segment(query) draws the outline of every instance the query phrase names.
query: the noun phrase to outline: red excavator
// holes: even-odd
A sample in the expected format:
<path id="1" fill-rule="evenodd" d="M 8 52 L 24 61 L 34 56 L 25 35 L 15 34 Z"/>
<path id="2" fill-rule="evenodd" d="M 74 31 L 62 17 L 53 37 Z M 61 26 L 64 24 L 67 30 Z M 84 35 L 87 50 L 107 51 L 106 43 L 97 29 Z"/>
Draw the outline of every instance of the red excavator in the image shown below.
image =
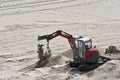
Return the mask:
<path id="1" fill-rule="evenodd" d="M 98 63 L 99 55 L 99 50 L 95 47 L 97 46 L 92 47 L 92 40 L 90 38 L 86 38 L 82 37 L 74 38 L 72 35 L 65 32 L 61 30 L 59 30 L 51 34 L 40 36 L 38 36 L 38 41 L 41 40 L 42 40 L 46 39 L 48 43 L 47 45 L 49 46 L 49 42 L 50 40 L 59 36 L 60 36 L 67 39 L 71 47 L 73 54 L 73 61 L 72 61 L 69 63 L 71 67 L 79 67 L 80 70 L 86 70 L 84 69 L 89 68 L 85 66 L 88 65 L 98 64 L 96 63 Z M 90 66 L 89 67 L 90 68 Z"/>

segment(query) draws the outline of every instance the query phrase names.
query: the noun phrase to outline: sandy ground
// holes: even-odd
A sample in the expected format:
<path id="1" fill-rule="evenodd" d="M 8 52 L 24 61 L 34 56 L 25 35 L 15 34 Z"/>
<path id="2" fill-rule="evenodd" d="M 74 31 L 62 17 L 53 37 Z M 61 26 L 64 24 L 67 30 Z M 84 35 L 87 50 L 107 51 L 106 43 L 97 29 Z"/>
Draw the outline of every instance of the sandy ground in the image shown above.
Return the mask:
<path id="1" fill-rule="evenodd" d="M 35 64 L 38 60 L 36 51 L 38 42 L 37 41 L 37 36 L 39 35 L 48 34 L 60 29 L 71 34 L 76 37 L 80 36 L 89 37 L 93 39 L 93 45 L 96 45 L 99 49 L 104 50 L 107 46 L 112 45 L 118 46 L 116 47 L 120 49 L 120 9 L 119 11 L 120 5 L 120 1 L 118 0 L 0 0 L 0 80 L 119 80 L 120 78 L 120 61 L 118 60 L 112 60 L 92 71 L 86 73 L 80 72 L 77 70 L 73 70 L 66 65 L 65 62 L 71 58 L 70 54 L 64 51 L 66 51 L 70 48 L 68 43 L 67 40 L 59 37 L 55 39 L 50 42 L 50 46 L 52 50 L 53 57 L 51 58 L 49 63 L 46 67 L 33 69 L 31 65 Z M 116 59 L 120 58 L 118 53 L 114 55 L 111 55 Z M 44 40 L 42 43 L 46 44 L 45 43 Z M 103 50 L 102 53 L 100 54 L 103 54 Z"/>

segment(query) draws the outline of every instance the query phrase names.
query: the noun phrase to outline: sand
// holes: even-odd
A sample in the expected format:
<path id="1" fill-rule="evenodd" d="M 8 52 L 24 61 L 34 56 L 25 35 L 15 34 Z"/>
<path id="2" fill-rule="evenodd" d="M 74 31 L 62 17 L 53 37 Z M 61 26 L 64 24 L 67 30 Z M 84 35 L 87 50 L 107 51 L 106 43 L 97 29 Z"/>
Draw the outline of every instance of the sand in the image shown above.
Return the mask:
<path id="1" fill-rule="evenodd" d="M 59 37 L 50 41 L 50 47 L 52 50 L 52 56 L 50 59 L 50 61 L 45 67 L 41 68 L 33 68 L 35 64 L 36 64 L 38 60 L 36 51 L 38 42 L 37 41 L 37 36 L 51 33 L 57 30 L 62 30 L 71 34 L 76 37 L 80 36 L 89 37 L 93 39 L 93 45 L 95 45 L 101 50 L 101 54 L 103 54 L 105 49 L 106 48 L 110 45 L 113 45 L 120 49 L 120 15 L 119 7 L 120 9 L 120 1 L 118 0 L 18 0 L 0 0 L 0 55 L 0 80 L 54 80 L 108 80 L 119 80 L 120 78 L 119 73 L 120 75 L 120 66 L 119 53 L 111 55 L 111 56 L 106 55 L 114 60 L 112 60 L 92 71 L 84 73 L 77 70 L 76 69 L 74 70 L 69 67 L 66 62 L 67 61 L 72 59 L 72 54 L 69 54 L 68 50 L 70 49 L 69 43 L 66 39 Z M 45 40 L 38 43 L 41 43 L 46 44 Z"/>

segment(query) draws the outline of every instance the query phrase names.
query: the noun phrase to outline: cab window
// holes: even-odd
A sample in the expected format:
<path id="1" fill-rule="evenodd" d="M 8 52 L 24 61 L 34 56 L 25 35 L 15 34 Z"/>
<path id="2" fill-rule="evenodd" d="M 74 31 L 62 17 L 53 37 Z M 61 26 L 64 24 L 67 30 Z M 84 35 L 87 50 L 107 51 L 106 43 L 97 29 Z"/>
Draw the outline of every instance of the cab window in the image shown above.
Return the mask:
<path id="1" fill-rule="evenodd" d="M 90 49 L 92 46 L 92 42 L 90 41 L 85 43 L 85 47 L 86 49 Z"/>

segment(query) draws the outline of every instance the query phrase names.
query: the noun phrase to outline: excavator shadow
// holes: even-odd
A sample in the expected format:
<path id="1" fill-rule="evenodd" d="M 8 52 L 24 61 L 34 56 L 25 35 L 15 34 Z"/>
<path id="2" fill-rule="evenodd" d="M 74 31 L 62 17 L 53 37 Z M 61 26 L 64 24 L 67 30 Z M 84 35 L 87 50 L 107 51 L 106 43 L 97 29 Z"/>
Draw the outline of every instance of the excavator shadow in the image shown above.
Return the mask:
<path id="1" fill-rule="evenodd" d="M 40 60 L 38 61 L 34 68 L 38 68 L 45 67 L 48 62 L 49 64 L 49 60 L 47 59 L 45 59 L 45 60 L 41 62 Z"/>

